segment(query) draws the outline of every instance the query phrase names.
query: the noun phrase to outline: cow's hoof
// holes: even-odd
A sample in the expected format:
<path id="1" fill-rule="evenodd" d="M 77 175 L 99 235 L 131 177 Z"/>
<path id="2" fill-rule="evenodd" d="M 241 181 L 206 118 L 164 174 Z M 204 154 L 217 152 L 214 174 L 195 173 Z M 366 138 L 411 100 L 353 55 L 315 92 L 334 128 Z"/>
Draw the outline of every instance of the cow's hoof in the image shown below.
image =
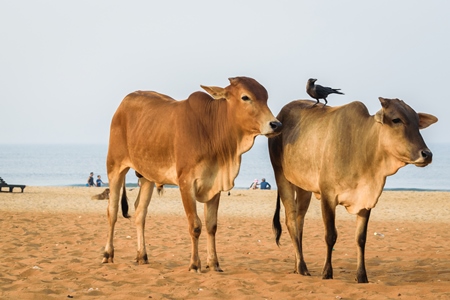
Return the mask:
<path id="1" fill-rule="evenodd" d="M 355 282 L 356 281 L 359 283 L 369 283 L 367 276 L 358 276 L 355 278 Z"/>
<path id="2" fill-rule="evenodd" d="M 149 263 L 147 259 L 138 259 L 140 260 L 136 260 L 137 264 L 140 265 L 149 264 Z"/>
<path id="3" fill-rule="evenodd" d="M 146 264 L 150 263 L 148 262 L 148 258 L 147 254 L 141 255 L 140 255 L 138 251 L 136 258 L 136 262 L 140 265 Z"/>
<path id="4" fill-rule="evenodd" d="M 302 271 L 300 274 L 304 276 L 311 276 L 311 274 L 306 270 L 307 271 Z"/>
<path id="5" fill-rule="evenodd" d="M 299 272 L 297 271 L 294 273 L 302 274 L 300 275 L 307 276 L 311 276 L 306 266 L 307 265 L 300 265 L 300 269 L 299 267 L 300 271 Z"/>
<path id="6" fill-rule="evenodd" d="M 104 252 L 104 253 L 103 257 L 104 256 L 102 260 L 102 263 L 114 263 L 113 259 L 114 257 L 114 255 L 106 252 Z"/>
<path id="7" fill-rule="evenodd" d="M 208 264 L 206 268 L 209 269 L 210 269 L 210 268 L 217 272 L 223 272 L 223 271 L 219 266 L 218 264 L 214 264 L 211 268 L 209 265 Z"/>
<path id="8" fill-rule="evenodd" d="M 333 269 L 330 267 L 325 267 L 323 270 L 322 275 L 322 279 L 333 279 Z"/>
<path id="9" fill-rule="evenodd" d="M 195 273 L 201 273 L 201 268 L 196 266 L 191 265 L 189 268 L 189 271 Z"/>

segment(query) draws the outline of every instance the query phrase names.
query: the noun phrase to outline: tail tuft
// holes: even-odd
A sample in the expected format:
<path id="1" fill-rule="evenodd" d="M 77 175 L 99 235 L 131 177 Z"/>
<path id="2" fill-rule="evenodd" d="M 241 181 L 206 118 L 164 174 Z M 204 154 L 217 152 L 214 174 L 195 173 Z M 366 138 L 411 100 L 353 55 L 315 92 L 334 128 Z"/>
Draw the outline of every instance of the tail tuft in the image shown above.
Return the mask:
<path id="1" fill-rule="evenodd" d="M 162 184 L 157 184 L 156 186 L 158 195 L 161 196 L 164 194 L 164 185 Z"/>
<path id="2" fill-rule="evenodd" d="M 123 186 L 123 191 L 121 199 L 121 202 L 122 214 L 124 218 L 130 218 L 130 216 L 128 213 L 129 208 L 128 204 L 128 200 L 126 194 L 126 189 L 125 180 Z"/>
<path id="3" fill-rule="evenodd" d="M 280 238 L 282 233 L 282 229 L 280 221 L 280 197 L 279 192 L 277 196 L 276 209 L 274 214 L 272 228 L 275 235 L 275 240 L 277 245 L 280 246 Z"/>

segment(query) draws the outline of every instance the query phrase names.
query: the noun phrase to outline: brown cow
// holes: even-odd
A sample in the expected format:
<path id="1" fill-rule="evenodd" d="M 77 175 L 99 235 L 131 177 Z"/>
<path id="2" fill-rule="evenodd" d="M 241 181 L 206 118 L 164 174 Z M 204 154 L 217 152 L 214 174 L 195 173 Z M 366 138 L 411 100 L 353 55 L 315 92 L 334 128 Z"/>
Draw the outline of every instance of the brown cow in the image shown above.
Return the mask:
<path id="1" fill-rule="evenodd" d="M 322 215 L 325 227 L 325 239 L 327 246 L 327 253 L 322 275 L 323 279 L 333 279 L 332 260 L 332 250 L 337 238 L 337 232 L 335 226 L 335 209 L 337 205 L 344 205 L 348 212 L 357 215 L 356 237 L 357 247 L 357 271 L 356 280 L 360 283 L 368 283 L 365 267 L 364 256 L 368 222 L 371 210 L 376 204 L 382 192 L 387 176 L 394 174 L 407 163 L 422 167 L 432 162 L 432 154 L 425 144 L 419 131 L 438 121 L 435 116 L 416 112 L 402 100 L 379 98 L 382 108 L 372 117 L 363 103 L 355 102 L 339 107 L 316 107 L 312 101 L 302 100 L 294 101 L 286 105 L 277 117 L 283 124 L 283 129 L 280 135 L 269 140 L 269 150 L 278 188 L 277 208 L 275 212 L 273 223 L 277 244 L 281 234 L 281 226 L 279 218 L 280 204 L 280 196 L 285 208 L 286 224 L 296 253 L 295 272 L 310 276 L 302 252 L 302 238 L 304 218 L 310 203 L 312 192 L 321 202 Z"/>
<path id="2" fill-rule="evenodd" d="M 241 155 L 251 148 L 257 135 L 275 136 L 281 128 L 281 124 L 273 115 L 267 105 L 268 94 L 265 88 L 253 79 L 245 77 L 229 78 L 230 85 L 224 88 L 202 86 L 210 95 L 203 92 L 194 92 L 187 100 L 177 101 L 165 95 L 147 91 L 137 91 L 126 96 L 117 110 L 112 120 L 107 161 L 107 169 L 111 193 L 108 208 L 109 230 L 103 262 L 113 262 L 114 253 L 113 242 L 114 228 L 117 218 L 120 188 L 124 185 L 125 174 L 131 167 L 142 176 L 140 194 L 136 211 L 136 220 L 138 247 L 136 260 L 139 264 L 148 263 L 144 234 L 145 218 L 155 184 L 159 185 L 168 184 L 178 185 L 188 221 L 192 244 L 189 270 L 201 272 L 201 264 L 198 252 L 198 241 L 203 226 L 197 214 L 196 202 L 204 203 L 207 238 L 207 266 L 216 271 L 221 271 L 216 253 L 215 236 L 217 228 L 217 213 L 221 191 L 226 191 L 232 188 L 240 167 Z M 122 211 L 126 217 L 128 206 L 122 195 Z"/>

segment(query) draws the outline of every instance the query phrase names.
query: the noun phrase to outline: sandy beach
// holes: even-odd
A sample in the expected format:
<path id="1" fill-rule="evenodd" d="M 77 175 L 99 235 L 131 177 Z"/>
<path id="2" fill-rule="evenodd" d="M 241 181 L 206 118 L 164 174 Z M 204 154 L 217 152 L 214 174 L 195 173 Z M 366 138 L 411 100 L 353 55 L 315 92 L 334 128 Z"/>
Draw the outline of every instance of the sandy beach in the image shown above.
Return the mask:
<path id="1" fill-rule="evenodd" d="M 101 264 L 108 226 L 106 214 L 107 201 L 93 201 L 90 196 L 103 192 L 103 188 L 67 187 L 27 187 L 24 193 L 0 193 L 0 258 L 0 299 L 7 299 L 205 299 L 450 299 L 450 192 L 437 192 L 385 191 L 371 215 L 366 252 L 366 266 L 370 284 L 358 284 L 354 281 L 356 267 L 355 218 L 339 206 L 337 213 L 338 238 L 333 256 L 334 280 L 321 280 L 321 270 L 326 255 L 319 201 L 313 200 L 305 223 L 304 246 L 305 258 L 312 276 L 308 277 L 294 274 L 294 252 L 283 220 L 283 233 L 280 247 L 276 246 L 271 227 L 272 214 L 275 208 L 276 191 L 232 190 L 231 195 L 223 193 L 219 211 L 217 242 L 218 253 L 223 273 L 217 273 L 204 268 L 200 274 L 189 272 L 190 240 L 187 229 L 187 224 L 178 189 L 166 189 L 163 196 L 154 195 L 150 205 L 146 228 L 146 239 L 149 258 L 149 265 L 137 265 L 134 261 L 136 253 L 136 233 L 133 216 L 130 220 L 120 217 L 116 226 L 114 264 Z M 201 235 L 200 250 L 201 262 L 206 266 L 206 234 Z M 130 203 L 137 196 L 137 188 L 128 193 Z M 199 214 L 203 220 L 202 205 L 198 205 Z M 374 232 L 381 232 L 385 237 L 375 236 Z"/>

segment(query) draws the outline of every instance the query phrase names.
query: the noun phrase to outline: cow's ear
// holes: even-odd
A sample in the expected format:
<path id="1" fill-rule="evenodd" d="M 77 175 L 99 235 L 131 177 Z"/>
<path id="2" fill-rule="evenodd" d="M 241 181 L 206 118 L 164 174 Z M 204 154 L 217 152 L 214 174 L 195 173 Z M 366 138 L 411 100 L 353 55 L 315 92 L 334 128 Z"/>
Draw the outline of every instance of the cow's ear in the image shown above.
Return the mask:
<path id="1" fill-rule="evenodd" d="M 438 120 L 438 118 L 433 115 L 424 113 L 418 113 L 419 119 L 419 129 L 423 129 L 437 122 Z"/>
<path id="2" fill-rule="evenodd" d="M 382 124 L 384 124 L 384 110 L 382 109 L 380 110 L 376 113 L 374 117 L 376 122 L 378 122 Z"/>
<path id="3" fill-rule="evenodd" d="M 239 80 L 239 79 L 235 77 L 230 77 L 232 78 L 228 78 L 229 81 L 231 85 L 237 85 L 237 84 Z"/>
<path id="4" fill-rule="evenodd" d="M 389 105 L 391 100 L 386 98 L 380 97 L 379 98 L 379 102 L 380 100 L 381 105 L 383 108 L 387 108 Z"/>
<path id="5" fill-rule="evenodd" d="M 382 109 L 378 111 L 375 115 L 375 120 L 380 123 L 383 124 L 384 124 L 384 109 L 388 107 L 390 103 L 390 99 L 382 98 L 384 97 L 380 97 L 378 98 L 381 104 L 382 108 Z"/>
<path id="6" fill-rule="evenodd" d="M 215 99 L 219 99 L 226 98 L 226 91 L 224 88 L 213 86 L 205 86 L 201 85 L 202 88 Z"/>

